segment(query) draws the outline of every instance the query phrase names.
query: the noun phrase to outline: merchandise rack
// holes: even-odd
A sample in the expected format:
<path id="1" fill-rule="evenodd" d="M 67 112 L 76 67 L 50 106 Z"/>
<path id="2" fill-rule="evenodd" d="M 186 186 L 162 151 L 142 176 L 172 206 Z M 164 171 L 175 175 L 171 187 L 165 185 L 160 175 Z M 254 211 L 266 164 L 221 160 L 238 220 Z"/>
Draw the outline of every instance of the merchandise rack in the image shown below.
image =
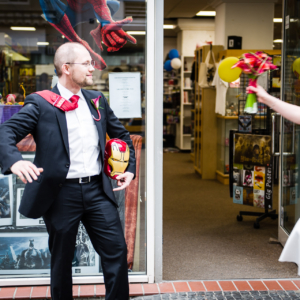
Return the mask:
<path id="1" fill-rule="evenodd" d="M 278 218 L 278 214 L 276 214 L 276 209 L 272 209 L 270 212 L 265 204 L 265 211 L 263 212 L 244 211 L 240 211 L 236 218 L 239 222 L 243 221 L 243 216 L 253 216 L 257 217 L 253 225 L 254 229 L 259 229 L 260 227 L 260 222 L 265 219 L 269 217 L 274 220 Z M 239 130 L 230 130 L 229 137 L 230 152 L 229 163 L 229 182 L 230 196 L 232 199 L 233 195 L 233 168 L 234 154 L 233 156 L 234 134 L 239 132 L 237 131 Z M 256 134 L 262 134 L 262 132 L 258 130 L 257 130 L 252 133 Z M 274 174 L 271 175 L 274 177 Z"/>

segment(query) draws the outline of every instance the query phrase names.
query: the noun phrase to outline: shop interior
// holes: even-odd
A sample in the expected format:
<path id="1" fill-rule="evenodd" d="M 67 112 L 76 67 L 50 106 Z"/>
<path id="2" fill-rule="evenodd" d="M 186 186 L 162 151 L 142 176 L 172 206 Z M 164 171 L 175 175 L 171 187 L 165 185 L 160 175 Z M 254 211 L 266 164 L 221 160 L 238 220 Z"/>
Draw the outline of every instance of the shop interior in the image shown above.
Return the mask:
<path id="1" fill-rule="evenodd" d="M 214 54 L 209 56 L 209 64 L 213 65 L 228 57 L 240 58 L 243 53 L 262 50 L 272 57 L 272 62 L 278 66 L 276 72 L 270 72 L 258 82 L 273 95 L 280 99 L 281 77 L 282 17 L 283 9 L 282 1 L 257 4 L 253 1 L 244 1 L 240 3 L 198 1 L 196 6 L 193 1 L 177 1 L 165 0 L 164 21 L 164 106 L 163 135 L 164 152 L 163 203 L 163 280 L 213 280 L 217 279 L 292 278 L 297 277 L 297 264 L 278 261 L 283 247 L 278 241 L 278 218 L 274 216 L 268 217 L 260 222 L 256 222 L 257 216 L 240 215 L 239 211 L 263 213 L 267 202 L 263 204 L 254 196 L 250 202 L 244 198 L 243 202 L 237 201 L 233 192 L 230 196 L 230 186 L 237 190 L 230 178 L 236 166 L 229 159 L 235 159 L 231 131 L 242 132 L 239 116 L 248 115 L 244 112 L 246 96 L 247 75 L 242 74 L 238 81 L 229 83 L 224 91 L 214 79 L 209 87 L 201 86 L 201 69 L 211 49 Z M 272 111 L 259 104 L 257 114 L 251 118 L 252 133 L 271 137 L 272 122 L 271 117 Z M 278 214 L 278 159 L 272 160 L 273 168 L 273 202 L 271 206 Z M 250 15 L 262 28 L 260 35 L 252 34 L 247 28 Z M 240 36 L 242 45 L 230 46 L 227 36 Z M 179 70 L 173 61 L 175 48 L 180 53 L 181 66 Z M 292 229 L 295 223 L 292 216 L 284 220 Z M 278 149 L 278 136 L 276 135 L 275 148 Z M 216 97 L 222 97 L 221 102 L 216 101 Z M 167 63 L 171 59 L 171 68 Z M 240 17 L 237 12 L 243 12 Z M 252 15 L 256 10 L 257 16 Z M 265 43 L 269 38 L 269 44 Z"/>

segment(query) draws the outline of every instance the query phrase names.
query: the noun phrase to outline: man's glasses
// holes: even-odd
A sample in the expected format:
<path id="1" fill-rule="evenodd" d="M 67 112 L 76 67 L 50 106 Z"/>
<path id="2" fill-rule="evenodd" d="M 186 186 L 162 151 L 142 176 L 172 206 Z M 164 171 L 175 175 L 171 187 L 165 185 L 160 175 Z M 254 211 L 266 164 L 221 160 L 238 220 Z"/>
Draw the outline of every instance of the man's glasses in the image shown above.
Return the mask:
<path id="1" fill-rule="evenodd" d="M 92 61 L 83 63 L 72 63 L 68 62 L 64 64 L 78 64 L 82 65 L 86 67 L 90 67 L 90 66 L 94 67 L 95 66 L 95 62 L 93 59 Z"/>

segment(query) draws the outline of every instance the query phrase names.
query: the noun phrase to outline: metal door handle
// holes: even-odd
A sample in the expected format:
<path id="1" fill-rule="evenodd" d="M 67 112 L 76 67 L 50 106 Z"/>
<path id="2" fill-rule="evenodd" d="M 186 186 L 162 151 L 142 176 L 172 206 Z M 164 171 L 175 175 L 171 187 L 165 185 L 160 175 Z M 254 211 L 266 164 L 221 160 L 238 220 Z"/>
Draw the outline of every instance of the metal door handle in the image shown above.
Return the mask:
<path id="1" fill-rule="evenodd" d="M 278 152 L 275 153 L 275 128 L 276 116 L 280 116 L 280 114 L 278 113 L 273 113 L 271 114 L 272 122 L 272 131 L 271 138 L 272 142 L 271 149 L 272 147 L 271 152 L 273 156 L 280 156 L 280 153 Z"/>

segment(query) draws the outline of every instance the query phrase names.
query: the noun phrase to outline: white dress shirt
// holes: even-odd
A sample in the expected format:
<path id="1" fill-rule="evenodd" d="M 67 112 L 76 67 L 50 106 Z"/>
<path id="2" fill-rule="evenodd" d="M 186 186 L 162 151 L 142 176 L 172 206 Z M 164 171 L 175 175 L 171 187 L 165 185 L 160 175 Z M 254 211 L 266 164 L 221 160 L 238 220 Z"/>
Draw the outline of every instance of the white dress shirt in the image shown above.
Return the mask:
<path id="1" fill-rule="evenodd" d="M 65 112 L 67 124 L 70 159 L 70 165 L 67 178 L 77 178 L 96 175 L 100 174 L 101 168 L 99 137 L 97 129 L 88 105 L 81 91 L 81 89 L 76 95 L 80 96 L 78 103 L 78 108 L 71 111 Z M 69 100 L 74 94 L 63 86 L 59 81 L 57 87 L 62 97 Z"/>

